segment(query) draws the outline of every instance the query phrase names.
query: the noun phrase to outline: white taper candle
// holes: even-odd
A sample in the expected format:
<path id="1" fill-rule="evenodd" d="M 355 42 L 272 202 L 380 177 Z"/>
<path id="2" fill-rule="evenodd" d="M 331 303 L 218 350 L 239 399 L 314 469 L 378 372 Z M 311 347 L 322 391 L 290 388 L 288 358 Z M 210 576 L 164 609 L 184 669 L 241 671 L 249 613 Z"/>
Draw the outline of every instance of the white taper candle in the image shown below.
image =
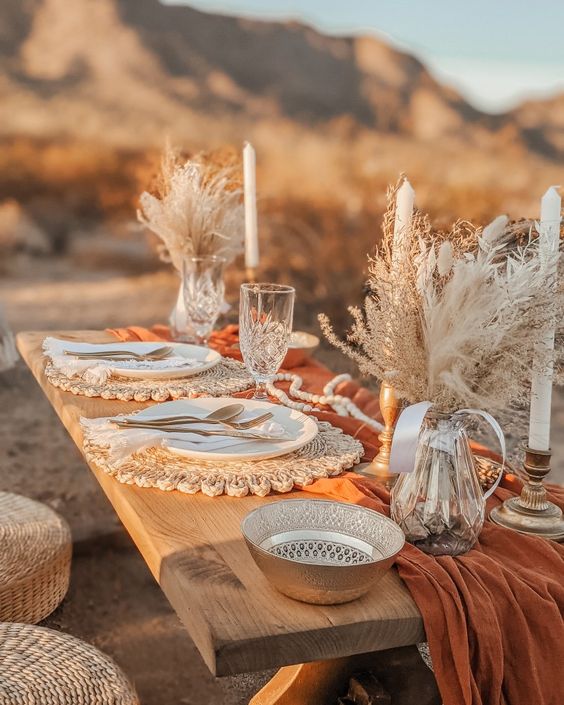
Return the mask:
<path id="1" fill-rule="evenodd" d="M 529 437 L 529 447 L 534 450 L 547 451 L 550 447 L 550 427 L 553 365 L 545 363 L 547 356 L 554 350 L 555 332 L 554 326 L 550 326 L 543 333 L 536 347 L 536 354 L 533 363 L 530 410 Z M 546 192 L 541 200 L 540 243 L 540 254 L 541 260 L 547 268 L 547 276 L 556 276 L 556 259 L 554 255 L 558 251 L 560 234 L 561 200 L 556 188 L 552 186 Z"/>
<path id="2" fill-rule="evenodd" d="M 393 241 L 392 264 L 400 259 L 402 250 L 409 241 L 411 221 L 412 220 L 415 196 L 415 192 L 407 178 L 405 178 L 401 186 L 397 191 Z"/>
<path id="3" fill-rule="evenodd" d="M 252 269 L 257 268 L 259 263 L 259 253 L 257 219 L 256 192 L 256 161 L 255 150 L 249 142 L 246 142 L 243 151 L 244 193 L 245 225 L 245 267 Z"/>

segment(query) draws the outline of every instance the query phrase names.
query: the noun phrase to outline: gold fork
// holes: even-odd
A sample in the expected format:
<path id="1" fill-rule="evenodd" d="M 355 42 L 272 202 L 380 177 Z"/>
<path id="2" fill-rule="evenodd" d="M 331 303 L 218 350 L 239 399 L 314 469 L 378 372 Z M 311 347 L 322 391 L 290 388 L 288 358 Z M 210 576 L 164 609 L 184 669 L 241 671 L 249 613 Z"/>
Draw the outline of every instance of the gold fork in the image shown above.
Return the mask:
<path id="1" fill-rule="evenodd" d="M 272 418 L 273 414 L 269 411 L 257 417 L 243 422 L 236 422 L 228 420 L 217 420 L 186 416 L 172 416 L 160 419 L 147 420 L 131 418 L 132 419 L 121 419 L 114 422 L 121 428 L 134 427 L 140 427 L 160 429 L 166 430 L 167 426 L 174 426 L 177 424 L 196 424 L 200 423 L 207 424 L 218 424 L 227 426 L 234 430 L 245 430 L 253 428 Z"/>
<path id="2" fill-rule="evenodd" d="M 68 350 L 62 351 L 66 355 L 73 356 L 82 359 L 123 359 L 146 360 L 160 360 L 169 356 L 172 351 L 172 347 L 168 346 L 164 346 L 147 353 L 137 353 L 126 350 L 113 350 L 101 351 L 83 352 Z"/>

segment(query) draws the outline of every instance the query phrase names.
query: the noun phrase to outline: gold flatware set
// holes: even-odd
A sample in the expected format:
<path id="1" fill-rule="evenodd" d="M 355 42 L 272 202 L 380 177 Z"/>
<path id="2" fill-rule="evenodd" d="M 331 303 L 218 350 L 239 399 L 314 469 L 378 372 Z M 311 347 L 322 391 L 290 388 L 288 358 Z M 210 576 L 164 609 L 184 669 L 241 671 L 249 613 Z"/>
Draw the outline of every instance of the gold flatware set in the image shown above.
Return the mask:
<path id="1" fill-rule="evenodd" d="M 142 361 L 158 361 L 166 358 L 172 353 L 173 348 L 169 346 L 163 346 L 146 353 L 136 353 L 132 351 L 115 349 L 103 351 L 82 351 L 64 350 L 62 354 L 84 360 L 95 359 L 106 360 L 126 360 L 128 359 Z"/>
<path id="2" fill-rule="evenodd" d="M 260 440 L 280 440 L 280 438 L 257 433 L 245 434 L 240 432 L 255 428 L 273 417 L 272 412 L 267 412 L 247 421 L 239 422 L 234 421 L 244 410 L 244 406 L 240 404 L 231 404 L 216 410 L 207 416 L 202 417 L 186 415 L 176 415 L 144 420 L 133 417 L 111 419 L 120 429 L 146 429 L 172 433 L 194 433 L 204 436 L 226 436 Z M 187 427 L 193 424 L 216 424 L 224 428 L 216 430 L 195 429 Z"/>

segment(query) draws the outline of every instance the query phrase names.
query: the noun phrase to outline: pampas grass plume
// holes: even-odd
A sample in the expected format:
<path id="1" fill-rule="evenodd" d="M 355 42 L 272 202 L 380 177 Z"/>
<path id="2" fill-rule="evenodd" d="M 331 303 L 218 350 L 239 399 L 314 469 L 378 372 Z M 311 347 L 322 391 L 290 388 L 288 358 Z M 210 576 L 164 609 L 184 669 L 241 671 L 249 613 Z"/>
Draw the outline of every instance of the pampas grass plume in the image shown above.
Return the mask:
<path id="1" fill-rule="evenodd" d="M 543 365 L 553 363 L 560 377 L 564 326 L 564 285 L 557 287 L 546 271 L 555 271 L 560 255 L 557 251 L 550 263 L 544 262 L 532 220 L 510 224 L 506 216 L 500 216 L 482 230 L 465 221 L 456 222 L 449 233 L 432 232 L 428 219 L 420 213 L 414 214 L 408 246 L 392 258 L 392 237 L 390 229 L 394 219 L 395 189 L 388 191 L 388 208 L 384 217 L 382 242 L 370 260 L 369 291 L 363 311 L 351 309 L 353 324 L 344 341 L 337 336 L 326 316 L 320 316 L 321 327 L 328 340 L 357 362 L 362 372 L 378 379 L 391 379 L 398 395 L 411 403 L 427 400 L 446 412 L 470 406 L 496 413 L 513 408 L 523 408 L 529 402 L 531 370 L 536 344 L 545 327 L 556 325 L 556 350 L 539 363 Z"/>
<path id="2" fill-rule="evenodd" d="M 180 273 L 185 258 L 191 256 L 220 255 L 230 262 L 243 250 L 244 214 L 241 188 L 232 164 L 218 165 L 207 162 L 201 155 L 184 162 L 178 160 L 169 147 L 163 157 L 158 190 L 156 194 L 145 192 L 141 194 L 137 219 L 162 240 L 161 258 L 172 263 Z"/>

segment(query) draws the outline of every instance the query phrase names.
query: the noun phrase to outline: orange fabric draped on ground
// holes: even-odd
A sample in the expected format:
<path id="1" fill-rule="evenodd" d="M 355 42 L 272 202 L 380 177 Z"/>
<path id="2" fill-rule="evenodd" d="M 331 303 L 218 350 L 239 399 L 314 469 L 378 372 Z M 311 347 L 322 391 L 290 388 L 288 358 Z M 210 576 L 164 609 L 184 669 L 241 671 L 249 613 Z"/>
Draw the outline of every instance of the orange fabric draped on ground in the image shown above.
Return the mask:
<path id="1" fill-rule="evenodd" d="M 538 538 L 523 536 L 486 522 L 478 544 L 465 555 L 456 557 L 432 557 L 407 543 L 398 558 L 397 567 L 422 614 L 433 660 L 436 679 L 445 705 L 564 705 L 564 689 L 560 672 L 564 662 L 564 546 Z M 381 486 L 351 472 L 337 478 L 320 480 L 302 489 L 340 500 L 353 502 L 389 514 L 389 493 Z M 358 421 L 327 411 L 315 414 L 328 421 L 363 441 L 367 460 L 374 456 L 378 444 L 375 432 Z M 311 359 L 306 365 L 293 370 L 304 379 L 304 389 L 317 393 L 334 374 Z M 378 403 L 374 396 L 354 383 L 345 383 L 338 388 L 338 393 L 350 396 L 365 413 L 378 417 Z M 122 340 L 162 340 L 168 338 L 168 328 L 157 327 L 150 331 L 138 327 L 111 331 Z M 231 326 L 213 336 L 211 345 L 225 355 L 239 357 L 239 351 L 232 346 L 237 340 L 237 326 Z M 496 504 L 520 491 L 520 482 L 509 475 L 488 502 L 488 511 Z M 550 487 L 550 498 L 564 509 L 564 488 Z"/>

